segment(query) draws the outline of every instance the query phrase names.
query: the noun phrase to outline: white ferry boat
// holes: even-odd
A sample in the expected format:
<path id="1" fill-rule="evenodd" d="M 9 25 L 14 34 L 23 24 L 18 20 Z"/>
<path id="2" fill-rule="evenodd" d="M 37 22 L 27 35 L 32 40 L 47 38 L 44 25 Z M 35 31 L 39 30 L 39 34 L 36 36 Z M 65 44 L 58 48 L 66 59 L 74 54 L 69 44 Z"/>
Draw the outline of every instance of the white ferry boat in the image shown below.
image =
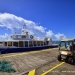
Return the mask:
<path id="1" fill-rule="evenodd" d="M 29 35 L 27 30 L 26 29 L 26 25 L 24 25 L 22 30 L 21 34 L 14 33 L 16 34 L 11 35 L 11 40 L 7 40 L 0 42 L 0 53 L 2 54 L 6 53 L 19 52 L 30 51 L 43 49 L 52 48 L 58 47 L 58 45 L 56 44 L 52 44 L 52 39 L 50 38 L 51 39 L 45 38 L 42 40 L 34 39 L 36 38 L 32 35 Z"/>

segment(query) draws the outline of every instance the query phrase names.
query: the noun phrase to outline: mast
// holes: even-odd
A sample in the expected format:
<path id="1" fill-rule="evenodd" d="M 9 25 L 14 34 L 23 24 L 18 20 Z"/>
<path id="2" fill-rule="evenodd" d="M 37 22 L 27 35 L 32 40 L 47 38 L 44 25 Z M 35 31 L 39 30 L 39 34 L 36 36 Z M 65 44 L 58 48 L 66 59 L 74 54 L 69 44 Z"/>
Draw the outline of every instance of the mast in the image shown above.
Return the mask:
<path id="1" fill-rule="evenodd" d="M 26 34 L 26 24 L 24 24 L 22 30 L 22 34 Z"/>
<path id="2" fill-rule="evenodd" d="M 24 24 L 23 29 L 26 30 L 26 24 Z"/>

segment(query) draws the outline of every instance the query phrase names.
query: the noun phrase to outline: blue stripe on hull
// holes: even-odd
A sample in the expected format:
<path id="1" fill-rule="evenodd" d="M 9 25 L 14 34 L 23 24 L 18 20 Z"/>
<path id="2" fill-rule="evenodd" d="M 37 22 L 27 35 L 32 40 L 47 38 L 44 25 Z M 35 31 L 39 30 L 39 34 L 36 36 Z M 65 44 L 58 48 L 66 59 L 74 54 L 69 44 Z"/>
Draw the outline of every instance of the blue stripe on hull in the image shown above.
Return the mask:
<path id="1" fill-rule="evenodd" d="M 1 55 L 2 54 L 9 53 L 22 52 L 31 51 L 44 49 L 51 48 L 55 48 L 59 46 L 57 45 L 55 46 L 42 46 L 30 47 L 24 47 L 12 48 L 0 48 Z"/>

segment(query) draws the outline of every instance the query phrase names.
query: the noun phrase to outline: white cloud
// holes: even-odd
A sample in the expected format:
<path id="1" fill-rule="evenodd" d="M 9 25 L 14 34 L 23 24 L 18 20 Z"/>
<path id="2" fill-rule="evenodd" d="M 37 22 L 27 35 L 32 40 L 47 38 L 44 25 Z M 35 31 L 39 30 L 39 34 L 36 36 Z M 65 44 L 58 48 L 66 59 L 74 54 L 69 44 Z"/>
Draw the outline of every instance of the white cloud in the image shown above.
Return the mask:
<path id="1" fill-rule="evenodd" d="M 0 41 L 8 39 L 7 40 L 11 39 L 10 38 L 9 36 L 6 32 L 4 35 L 0 35 Z"/>
<path id="2" fill-rule="evenodd" d="M 34 35 L 39 38 L 48 37 L 49 37 L 59 40 L 66 37 L 64 34 L 59 34 L 61 33 L 56 34 L 52 33 L 54 32 L 50 30 L 46 31 L 46 28 L 42 26 L 39 26 L 39 24 L 34 22 L 30 20 L 27 20 L 21 17 L 19 17 L 9 13 L 0 13 L 0 27 L 6 27 L 6 29 L 10 29 L 11 31 L 12 33 L 12 31 L 17 30 L 21 30 L 24 24 L 26 24 L 26 28 L 29 32 L 29 33 Z M 9 35 L 5 33 L 4 35 L 0 35 L 0 38 L 5 38 L 3 39 L 7 38 L 5 39 L 10 38 L 7 36 Z M 13 33 L 14 33 L 15 32 L 13 32 Z"/>
<path id="3" fill-rule="evenodd" d="M 46 33 L 46 34 L 47 37 L 51 37 L 51 39 L 54 35 L 54 33 L 50 30 L 49 29 Z"/>
<path id="4" fill-rule="evenodd" d="M 58 33 L 58 34 L 55 35 L 56 39 L 58 40 L 65 39 L 67 37 L 63 34 Z"/>

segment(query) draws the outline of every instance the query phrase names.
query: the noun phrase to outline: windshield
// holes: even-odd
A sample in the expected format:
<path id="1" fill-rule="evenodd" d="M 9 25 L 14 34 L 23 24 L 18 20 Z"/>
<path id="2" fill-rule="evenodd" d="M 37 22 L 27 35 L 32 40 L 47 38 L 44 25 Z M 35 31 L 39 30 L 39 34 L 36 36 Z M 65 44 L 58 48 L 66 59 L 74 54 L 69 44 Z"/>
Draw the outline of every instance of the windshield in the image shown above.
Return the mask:
<path id="1" fill-rule="evenodd" d="M 69 42 L 60 42 L 59 46 L 59 50 L 71 50 L 73 45 L 75 44 L 75 42 L 67 41 Z"/>

